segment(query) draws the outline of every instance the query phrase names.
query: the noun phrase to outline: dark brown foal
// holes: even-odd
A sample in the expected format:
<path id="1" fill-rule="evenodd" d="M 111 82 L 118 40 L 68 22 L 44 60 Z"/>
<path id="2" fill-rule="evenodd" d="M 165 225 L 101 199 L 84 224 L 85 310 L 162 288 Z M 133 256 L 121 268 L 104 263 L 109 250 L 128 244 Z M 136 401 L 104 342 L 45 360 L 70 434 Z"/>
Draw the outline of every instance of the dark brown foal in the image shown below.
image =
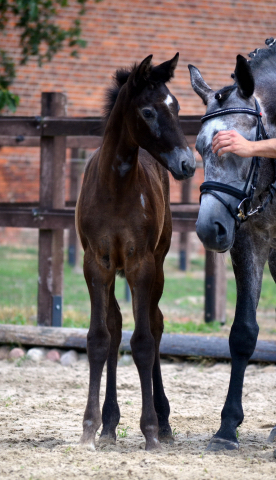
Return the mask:
<path id="1" fill-rule="evenodd" d="M 141 429 L 146 439 L 146 450 L 160 448 L 159 440 L 172 440 L 172 433 L 168 420 L 170 409 L 163 387 L 159 359 L 159 346 L 163 329 L 163 317 L 158 305 L 164 286 L 163 263 L 170 244 L 172 230 L 169 200 L 169 186 L 168 169 L 178 179 L 188 178 L 194 174 L 195 162 L 192 152 L 188 147 L 178 119 L 179 104 L 165 84 L 172 78 L 178 59 L 178 53 L 173 59 L 155 67 L 151 63 L 152 56 L 147 57 L 139 66 L 135 66 L 129 71 L 117 71 L 115 78 L 116 86 L 109 92 L 106 127 L 101 148 L 96 151 L 87 166 L 77 208 L 76 218 L 77 226 L 84 250 L 84 273 L 91 300 L 91 321 L 87 341 L 87 348 L 90 365 L 90 381 L 87 405 L 84 416 L 81 442 L 95 448 L 95 434 L 103 422 L 100 442 L 111 443 L 116 442 L 116 430 L 120 417 L 116 391 L 116 373 L 118 349 L 121 340 L 122 318 L 114 293 L 115 277 L 117 271 L 124 273 L 131 289 L 135 322 L 135 329 L 131 340 L 132 354 L 140 376 L 142 399 Z M 106 395 L 101 416 L 99 401 L 100 382 L 104 365 L 107 360 L 107 380 Z"/>

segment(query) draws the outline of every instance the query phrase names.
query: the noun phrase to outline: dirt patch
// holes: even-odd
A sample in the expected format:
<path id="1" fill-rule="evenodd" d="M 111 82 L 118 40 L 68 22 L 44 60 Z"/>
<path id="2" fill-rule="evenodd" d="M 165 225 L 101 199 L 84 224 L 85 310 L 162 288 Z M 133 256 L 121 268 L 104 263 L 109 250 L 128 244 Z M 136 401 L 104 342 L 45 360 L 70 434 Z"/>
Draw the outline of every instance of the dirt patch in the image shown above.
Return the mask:
<path id="1" fill-rule="evenodd" d="M 275 445 L 267 444 L 266 440 L 270 430 L 276 423 L 275 393 L 276 366 L 249 366 L 246 375 L 243 401 L 245 420 L 239 431 L 240 451 L 227 454 L 204 454 L 208 441 L 219 426 L 220 412 L 227 392 L 230 370 L 230 364 L 217 363 L 210 366 L 185 362 L 162 365 L 165 388 L 171 405 L 171 425 L 175 435 L 175 446 L 164 446 L 161 453 L 148 453 L 144 451 L 144 441 L 139 428 L 139 419 L 141 408 L 141 399 L 138 375 L 134 365 L 118 368 L 118 398 L 121 411 L 120 430 L 116 446 L 108 447 L 91 452 L 78 444 L 88 388 L 88 364 L 82 361 L 70 368 L 44 361 L 38 366 L 27 360 L 18 366 L 6 361 L 0 361 L 0 408 L 1 424 L 0 447 L 0 479 L 42 480 L 51 478 L 58 480 L 95 478 L 102 480 L 148 479 L 152 480 L 171 479 L 214 479 L 223 480 L 237 478 L 254 480 L 276 478 L 276 461 L 273 456 Z M 104 396 L 105 375 L 101 390 L 101 404 Z"/>

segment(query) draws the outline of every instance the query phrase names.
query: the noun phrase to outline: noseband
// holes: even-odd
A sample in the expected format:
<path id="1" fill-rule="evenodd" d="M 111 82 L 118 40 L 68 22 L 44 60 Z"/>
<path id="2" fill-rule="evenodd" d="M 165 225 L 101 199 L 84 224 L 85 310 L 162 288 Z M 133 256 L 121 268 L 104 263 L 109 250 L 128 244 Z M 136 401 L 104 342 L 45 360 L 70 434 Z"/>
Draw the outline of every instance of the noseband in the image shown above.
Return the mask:
<path id="1" fill-rule="evenodd" d="M 223 183 L 212 181 L 203 182 L 200 188 L 200 201 L 202 195 L 207 193 L 212 195 L 225 205 L 225 206 L 235 220 L 237 228 L 241 222 L 245 222 L 251 215 L 262 212 L 270 201 L 270 204 L 272 202 L 274 194 L 276 191 L 276 174 L 274 178 L 274 182 L 266 188 L 269 192 L 266 198 L 256 209 L 252 210 L 251 205 L 256 187 L 260 162 L 260 157 L 254 156 L 252 160 L 248 175 L 243 190 L 238 189 L 229 185 Z M 203 123 L 210 119 L 230 114 L 247 114 L 257 116 L 257 121 L 255 141 L 269 138 L 262 121 L 262 116 L 259 104 L 255 98 L 256 109 L 244 108 L 230 108 L 213 112 L 205 115 L 201 118 L 201 122 Z M 240 202 L 236 210 L 216 192 L 222 192 L 230 195 L 240 200 Z M 274 167 L 276 167 L 276 161 L 274 158 Z"/>

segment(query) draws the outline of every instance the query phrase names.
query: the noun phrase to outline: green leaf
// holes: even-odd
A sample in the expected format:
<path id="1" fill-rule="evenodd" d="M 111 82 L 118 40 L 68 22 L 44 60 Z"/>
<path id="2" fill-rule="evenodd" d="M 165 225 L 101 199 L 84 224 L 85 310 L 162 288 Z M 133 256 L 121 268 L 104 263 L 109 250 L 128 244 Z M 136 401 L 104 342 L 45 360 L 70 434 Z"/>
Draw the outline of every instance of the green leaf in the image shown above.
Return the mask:
<path id="1" fill-rule="evenodd" d="M 85 13 L 86 4 L 88 0 L 76 0 L 80 7 L 76 17 L 68 28 L 62 28 L 59 24 L 59 19 L 58 15 L 60 7 L 65 8 L 71 6 L 69 0 L 0 0 L 0 31 L 5 31 L 5 28 L 11 16 L 15 17 L 15 28 L 20 29 L 21 65 L 26 65 L 30 57 L 35 57 L 39 66 L 43 66 L 43 63 L 51 61 L 55 54 L 61 50 L 65 45 L 69 45 L 71 56 L 78 58 L 78 48 L 86 48 L 87 42 L 80 37 L 82 33 L 80 17 Z M 0 50 L 0 110 L 7 107 L 13 111 L 15 110 L 19 100 L 17 96 L 7 92 L 15 77 L 15 66 L 13 60 L 8 56 L 4 50 Z M 95 4 L 102 0 L 94 0 Z"/>

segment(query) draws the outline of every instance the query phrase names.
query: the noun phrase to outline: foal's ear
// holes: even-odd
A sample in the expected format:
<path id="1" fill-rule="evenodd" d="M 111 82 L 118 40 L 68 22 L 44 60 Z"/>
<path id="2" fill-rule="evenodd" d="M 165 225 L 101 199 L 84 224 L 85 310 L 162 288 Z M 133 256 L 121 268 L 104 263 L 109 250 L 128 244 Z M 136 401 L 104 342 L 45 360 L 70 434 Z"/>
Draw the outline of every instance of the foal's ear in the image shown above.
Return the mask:
<path id="1" fill-rule="evenodd" d="M 254 85 L 254 80 L 249 62 L 242 56 L 238 54 L 234 77 L 238 87 L 241 94 L 244 98 L 248 98 L 253 95 L 254 91 L 255 83 Z"/>
<path id="2" fill-rule="evenodd" d="M 135 74 L 133 81 L 134 86 L 137 87 L 141 81 L 143 81 L 147 80 L 149 76 L 152 69 L 151 61 L 153 56 L 154 55 L 150 55 L 147 57 L 141 62 L 136 71 Z"/>
<path id="3" fill-rule="evenodd" d="M 169 81 L 174 75 L 174 72 L 176 68 L 178 61 L 179 57 L 179 53 L 175 53 L 177 54 L 170 60 L 165 62 L 153 68 L 150 77 L 153 81 L 159 81 L 165 83 Z"/>
<path id="4" fill-rule="evenodd" d="M 190 72 L 190 76 L 191 84 L 193 89 L 202 99 L 205 105 L 207 105 L 209 97 L 214 94 L 214 92 L 208 85 L 204 80 L 200 72 L 197 68 L 190 64 L 188 66 Z"/>

